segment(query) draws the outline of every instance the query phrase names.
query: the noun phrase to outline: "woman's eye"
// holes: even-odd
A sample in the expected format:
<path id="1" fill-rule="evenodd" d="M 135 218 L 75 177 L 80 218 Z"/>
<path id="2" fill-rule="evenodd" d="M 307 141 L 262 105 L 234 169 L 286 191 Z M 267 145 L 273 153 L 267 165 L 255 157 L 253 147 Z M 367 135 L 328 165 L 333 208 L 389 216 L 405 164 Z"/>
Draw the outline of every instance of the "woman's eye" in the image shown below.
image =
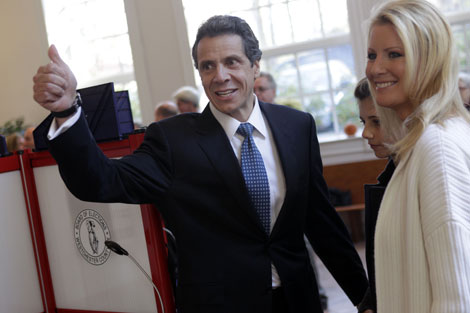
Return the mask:
<path id="1" fill-rule="evenodd" d="M 374 53 L 368 53 L 367 58 L 370 60 L 375 60 L 376 58 L 376 54 Z"/>
<path id="2" fill-rule="evenodd" d="M 402 56 L 402 54 L 398 52 L 390 52 L 389 55 L 390 58 L 397 58 Z"/>

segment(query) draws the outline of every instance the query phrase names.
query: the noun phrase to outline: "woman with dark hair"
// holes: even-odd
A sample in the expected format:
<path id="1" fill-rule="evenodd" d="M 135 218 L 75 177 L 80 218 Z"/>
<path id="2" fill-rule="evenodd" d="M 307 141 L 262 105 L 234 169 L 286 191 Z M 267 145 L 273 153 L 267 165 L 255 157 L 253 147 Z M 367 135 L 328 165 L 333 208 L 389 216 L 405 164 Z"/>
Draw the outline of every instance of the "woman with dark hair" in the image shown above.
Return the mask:
<path id="1" fill-rule="evenodd" d="M 371 95 L 367 78 L 362 78 L 355 87 L 354 95 L 358 103 L 361 123 L 363 124 L 363 128 L 362 137 L 367 140 L 370 146 L 377 158 L 389 158 L 387 165 L 383 172 L 377 177 L 378 183 L 374 184 L 365 185 L 365 227 L 366 249 L 366 259 L 369 283 L 369 289 L 361 306 L 376 309 L 376 294 L 375 281 L 374 258 L 374 238 L 376 222 L 381 201 L 383 197 L 386 187 L 392 176 L 395 169 L 395 165 L 390 155 L 390 150 L 386 147 L 385 139 L 377 112 Z"/>

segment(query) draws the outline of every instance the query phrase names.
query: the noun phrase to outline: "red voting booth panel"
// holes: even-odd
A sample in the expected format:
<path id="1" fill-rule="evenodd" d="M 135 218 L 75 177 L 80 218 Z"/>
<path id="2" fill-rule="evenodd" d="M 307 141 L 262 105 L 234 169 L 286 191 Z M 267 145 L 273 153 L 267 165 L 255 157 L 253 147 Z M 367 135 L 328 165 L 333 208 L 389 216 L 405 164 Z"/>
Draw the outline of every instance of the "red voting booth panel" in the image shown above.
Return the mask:
<path id="1" fill-rule="evenodd" d="M 56 163 L 47 151 L 36 152 L 26 151 L 24 153 L 5 158 L 0 158 L 0 170 L 17 167 L 21 173 L 23 190 L 29 218 L 31 235 L 33 241 L 35 261 L 39 279 L 44 312 L 74 313 L 81 312 L 112 312 L 112 310 L 92 307 L 82 308 L 62 306 L 61 303 L 80 303 L 80 298 L 69 301 L 72 295 L 64 293 L 64 280 L 56 279 L 58 274 L 66 272 L 67 266 L 57 254 L 57 250 L 65 245 L 51 245 L 50 225 L 56 226 L 50 220 L 52 207 L 47 206 L 40 208 L 40 202 L 53 197 L 62 198 L 49 192 L 47 196 L 43 194 L 38 195 L 38 191 L 47 190 L 47 186 L 42 186 L 42 180 L 44 172 L 56 174 Z M 162 228 L 163 224 L 160 215 L 153 205 L 140 205 L 141 222 L 145 239 L 146 253 L 141 253 L 142 256 L 146 255 L 148 259 L 143 262 L 148 265 L 153 282 L 158 287 L 163 304 L 165 313 L 175 313 L 175 306 L 167 266 L 167 253 L 165 245 L 165 240 Z M 144 134 L 134 134 L 123 140 L 99 144 L 102 150 L 109 158 L 117 158 L 130 153 L 138 147 L 142 141 Z M 159 295 L 153 291 L 155 308 L 150 311 L 146 308 L 142 311 L 131 309 L 125 311 L 115 310 L 115 312 L 162 312 Z M 102 290 L 92 297 L 113 298 L 113 287 L 104 291 Z M 106 254 L 112 264 L 131 262 L 122 256 L 110 256 Z M 95 273 L 107 272 L 103 267 L 102 271 L 99 266 L 90 265 L 80 259 L 80 263 L 84 263 Z M 140 273 L 133 275 L 138 284 L 146 284 L 146 288 L 150 285 Z M 112 272 L 104 276 L 104 280 L 111 279 L 124 273 L 121 272 Z M 109 209 L 105 208 L 98 212 L 116 211 L 121 212 L 126 212 L 127 208 Z M 64 198 L 67 203 L 78 203 L 79 199 L 71 199 L 69 195 L 68 198 Z M 79 260 L 70 263 L 70 271 L 74 271 L 74 264 Z M 122 246 L 132 254 L 132 245 L 128 247 Z M 82 293 L 86 294 L 89 288 L 87 287 Z M 52 250 L 48 252 L 48 243 Z M 85 209 L 79 214 L 86 214 Z M 119 222 L 122 230 L 123 222 Z M 88 260 L 90 264 L 94 260 Z M 125 281 L 120 285 L 126 285 Z M 147 293 L 152 291 L 145 289 Z"/>

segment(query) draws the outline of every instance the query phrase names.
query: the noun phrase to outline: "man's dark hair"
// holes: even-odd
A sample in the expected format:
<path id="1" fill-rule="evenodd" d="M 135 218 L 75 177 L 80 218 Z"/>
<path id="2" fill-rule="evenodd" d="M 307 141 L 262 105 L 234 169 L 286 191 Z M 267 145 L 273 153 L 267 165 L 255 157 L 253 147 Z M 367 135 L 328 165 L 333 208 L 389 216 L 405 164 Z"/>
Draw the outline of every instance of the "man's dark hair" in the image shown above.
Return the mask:
<path id="1" fill-rule="evenodd" d="M 260 60 L 262 53 L 259 47 L 258 41 L 250 27 L 244 20 L 238 17 L 226 15 L 217 15 L 210 18 L 199 27 L 195 42 L 192 49 L 192 55 L 194 63 L 196 69 L 198 69 L 197 47 L 201 39 L 208 37 L 216 37 L 216 36 L 233 34 L 241 37 L 245 52 L 245 54 L 250 61 L 253 67 L 254 62 Z"/>
<path id="2" fill-rule="evenodd" d="M 371 95 L 367 78 L 362 78 L 357 84 L 354 93 L 355 98 L 359 100 L 363 100 L 371 96 Z"/>

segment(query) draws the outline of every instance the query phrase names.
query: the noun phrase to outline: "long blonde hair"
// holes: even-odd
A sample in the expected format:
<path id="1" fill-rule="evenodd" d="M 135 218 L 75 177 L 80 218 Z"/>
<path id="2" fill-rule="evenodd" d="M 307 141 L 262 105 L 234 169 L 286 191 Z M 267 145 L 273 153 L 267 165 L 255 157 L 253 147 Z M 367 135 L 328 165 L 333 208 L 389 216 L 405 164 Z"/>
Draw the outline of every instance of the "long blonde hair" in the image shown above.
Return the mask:
<path id="1" fill-rule="evenodd" d="M 413 148 L 427 126 L 433 123 L 443 124 L 446 119 L 456 116 L 461 116 L 470 122 L 470 115 L 464 108 L 458 89 L 458 59 L 451 29 L 444 17 L 433 5 L 423 0 L 399 0 L 387 2 L 377 8 L 370 21 L 369 34 L 375 25 L 390 24 L 394 27 L 404 46 L 406 65 L 405 83 L 406 93 L 413 110 L 412 114 L 402 121 L 394 110 L 376 105 L 383 129 L 393 141 L 391 148 L 397 162 L 409 151 Z M 375 100 L 375 90 L 371 88 L 372 95 Z"/>

